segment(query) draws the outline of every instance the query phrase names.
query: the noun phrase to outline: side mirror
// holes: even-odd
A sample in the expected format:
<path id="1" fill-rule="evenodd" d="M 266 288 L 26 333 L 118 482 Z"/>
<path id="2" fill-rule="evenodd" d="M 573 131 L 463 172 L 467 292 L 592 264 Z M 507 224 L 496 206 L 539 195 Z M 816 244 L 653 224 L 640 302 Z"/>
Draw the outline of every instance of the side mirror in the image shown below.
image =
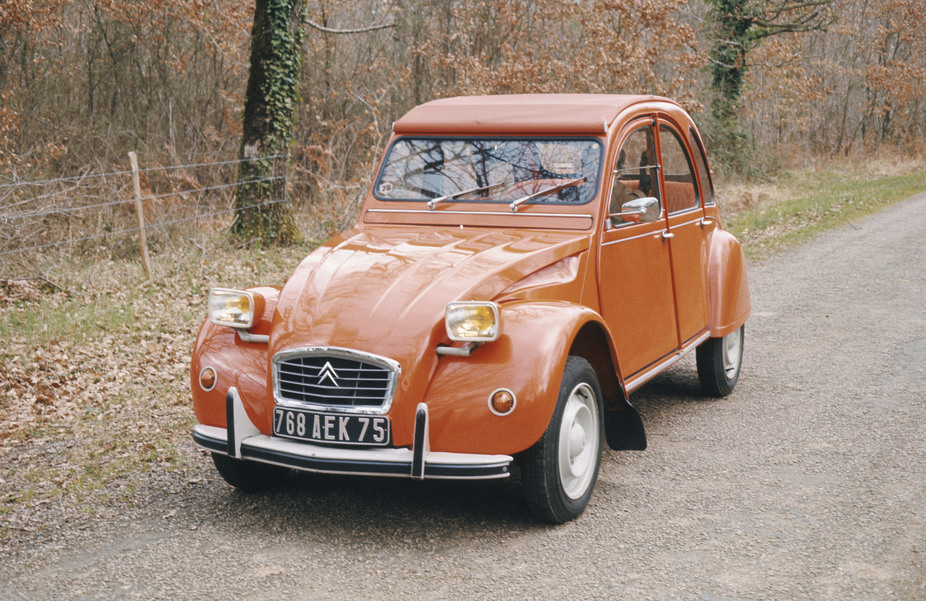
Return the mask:
<path id="1" fill-rule="evenodd" d="M 621 207 L 621 211 L 618 215 L 623 223 L 648 223 L 657 221 L 661 212 L 658 198 L 653 197 L 644 197 L 631 200 L 624 203 Z"/>

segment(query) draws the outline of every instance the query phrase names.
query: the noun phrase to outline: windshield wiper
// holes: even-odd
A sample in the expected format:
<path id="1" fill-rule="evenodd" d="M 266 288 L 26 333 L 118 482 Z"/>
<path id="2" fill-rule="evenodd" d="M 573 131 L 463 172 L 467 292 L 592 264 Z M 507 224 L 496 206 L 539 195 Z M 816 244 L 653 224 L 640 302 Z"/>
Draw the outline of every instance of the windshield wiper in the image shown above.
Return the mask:
<path id="1" fill-rule="evenodd" d="M 587 181 L 587 176 L 582 176 L 582 177 L 567 181 L 550 187 L 518 199 L 509 204 L 510 212 L 517 212 L 518 207 L 522 204 L 541 196 Z"/>
<path id="2" fill-rule="evenodd" d="M 504 183 L 498 183 L 494 184 L 481 186 L 457 192 L 430 200 L 427 203 L 429 210 L 434 210 L 434 208 L 437 204 L 448 200 L 452 200 L 469 194 L 484 190 L 486 191 L 505 185 Z"/>

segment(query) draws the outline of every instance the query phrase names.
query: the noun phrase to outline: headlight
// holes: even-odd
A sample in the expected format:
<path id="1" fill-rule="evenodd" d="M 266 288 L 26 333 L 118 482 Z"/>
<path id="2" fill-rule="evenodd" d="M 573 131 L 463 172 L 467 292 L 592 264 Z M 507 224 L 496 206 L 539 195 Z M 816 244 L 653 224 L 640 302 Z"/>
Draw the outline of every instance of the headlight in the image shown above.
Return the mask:
<path id="1" fill-rule="evenodd" d="M 498 305 L 492 302 L 473 302 L 453 302 L 447 305 L 445 313 L 445 324 L 448 337 L 452 340 L 463 342 L 490 342 L 496 340 L 500 333 L 500 319 Z"/>
<path id="2" fill-rule="evenodd" d="M 210 289 L 208 304 L 209 318 L 214 324 L 240 329 L 248 329 L 252 327 L 257 316 L 262 310 L 263 298 L 253 292 L 218 288 Z"/>

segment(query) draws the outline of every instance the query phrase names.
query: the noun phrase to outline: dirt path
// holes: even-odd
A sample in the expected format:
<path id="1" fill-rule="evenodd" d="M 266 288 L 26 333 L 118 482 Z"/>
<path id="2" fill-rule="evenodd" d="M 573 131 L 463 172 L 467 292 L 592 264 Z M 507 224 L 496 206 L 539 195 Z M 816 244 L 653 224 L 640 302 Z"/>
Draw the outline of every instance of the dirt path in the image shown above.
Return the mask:
<path id="1" fill-rule="evenodd" d="M 750 268 L 754 313 L 747 327 L 745 370 L 734 395 L 719 401 L 703 401 L 689 360 L 633 395 L 648 428 L 650 448 L 643 453 L 606 453 L 598 486 L 586 516 L 557 528 L 534 524 L 511 482 L 483 484 L 429 483 L 294 476 L 286 488 L 267 495 L 244 496 L 223 485 L 203 458 L 199 474 L 153 474 L 137 495 L 138 503 L 86 513 L 84 520 L 63 522 L 56 534 L 36 541 L 25 536 L 0 551 L 0 596 L 4 599 L 467 599 L 818 599 L 926 600 L 926 292 L 926 193 Z"/>

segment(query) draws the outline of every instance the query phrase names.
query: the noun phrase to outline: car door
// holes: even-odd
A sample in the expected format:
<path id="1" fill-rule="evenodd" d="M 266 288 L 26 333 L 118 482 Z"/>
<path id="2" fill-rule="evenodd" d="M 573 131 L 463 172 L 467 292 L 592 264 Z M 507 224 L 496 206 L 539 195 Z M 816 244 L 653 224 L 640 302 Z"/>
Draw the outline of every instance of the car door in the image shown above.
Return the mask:
<path id="1" fill-rule="evenodd" d="M 599 295 L 602 315 L 611 331 L 616 349 L 621 374 L 629 390 L 635 383 L 645 381 L 649 369 L 679 348 L 667 224 L 661 195 L 654 120 L 651 116 L 631 122 L 618 137 L 621 141 L 619 154 L 610 167 L 613 171 L 609 199 L 609 217 L 602 232 L 599 260 Z M 620 215 L 623 204 L 643 197 L 653 197 L 660 201 L 655 221 L 647 222 L 635 217 Z"/>
<path id="2" fill-rule="evenodd" d="M 660 161 L 664 203 L 666 208 L 669 244 L 676 301 L 676 311 L 679 343 L 682 348 L 700 341 L 709 330 L 708 296 L 706 270 L 708 262 L 708 235 L 714 223 L 705 220 L 693 162 L 682 135 L 671 123 L 660 119 L 658 127 L 658 139 L 661 156 Z"/>

